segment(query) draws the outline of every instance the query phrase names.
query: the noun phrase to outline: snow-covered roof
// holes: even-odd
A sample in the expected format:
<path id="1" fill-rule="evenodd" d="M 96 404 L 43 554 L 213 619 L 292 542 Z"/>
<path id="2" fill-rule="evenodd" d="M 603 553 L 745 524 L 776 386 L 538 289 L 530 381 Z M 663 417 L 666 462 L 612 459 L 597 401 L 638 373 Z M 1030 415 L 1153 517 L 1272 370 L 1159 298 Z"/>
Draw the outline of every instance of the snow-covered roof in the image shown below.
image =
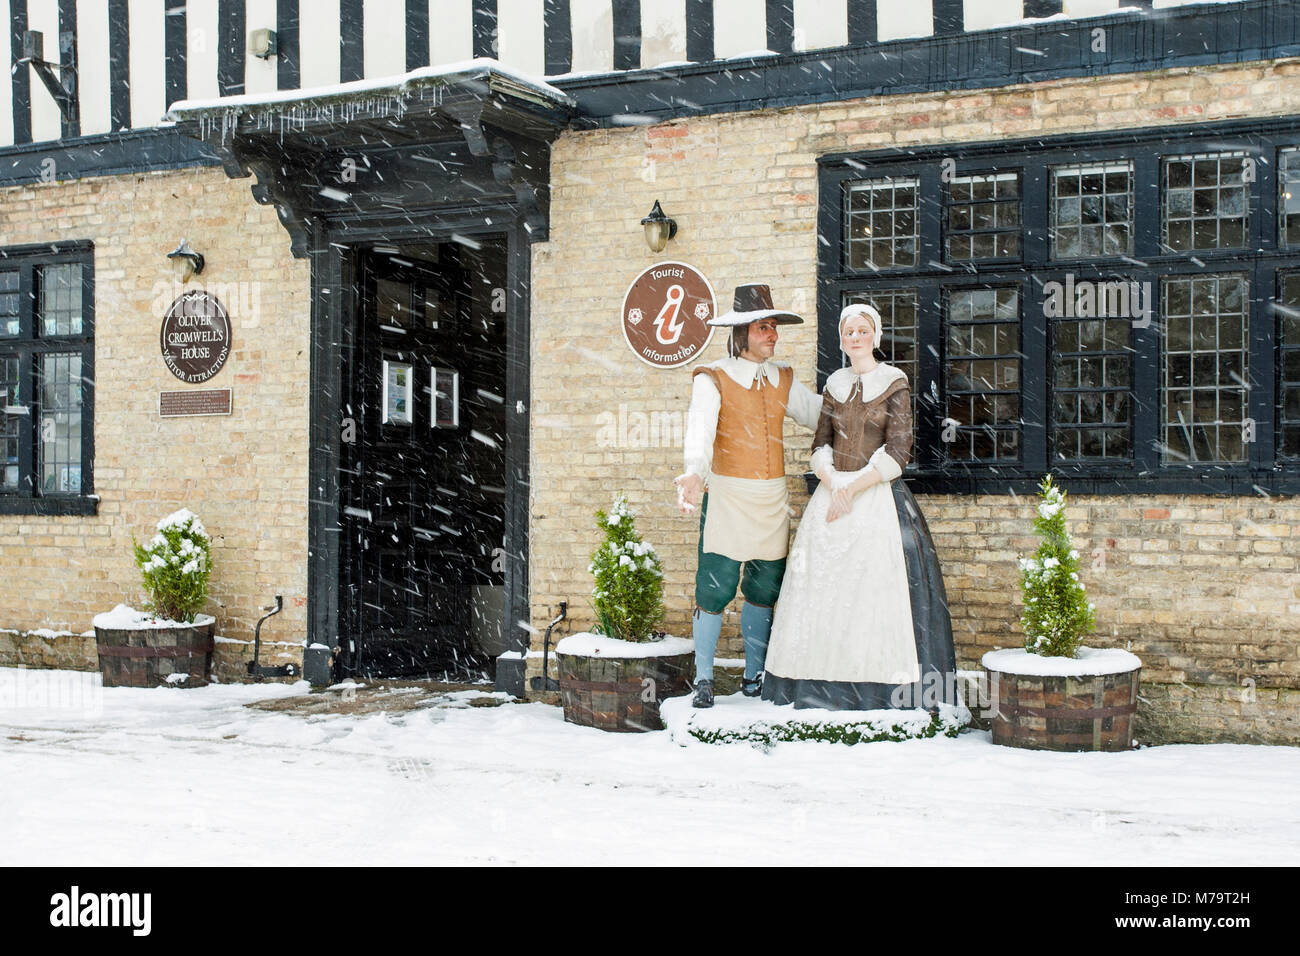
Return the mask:
<path id="1" fill-rule="evenodd" d="M 185 99 L 172 104 L 166 118 L 173 121 L 196 118 L 215 112 L 245 112 L 267 107 L 286 106 L 308 109 L 358 97 L 393 97 L 435 86 L 450 87 L 473 81 L 486 82 L 491 90 L 524 99 L 572 108 L 577 104 L 563 91 L 533 76 L 510 68 L 491 58 L 476 58 L 435 66 L 422 67 L 401 75 L 367 79 L 314 88 L 285 90 L 203 99 Z"/>

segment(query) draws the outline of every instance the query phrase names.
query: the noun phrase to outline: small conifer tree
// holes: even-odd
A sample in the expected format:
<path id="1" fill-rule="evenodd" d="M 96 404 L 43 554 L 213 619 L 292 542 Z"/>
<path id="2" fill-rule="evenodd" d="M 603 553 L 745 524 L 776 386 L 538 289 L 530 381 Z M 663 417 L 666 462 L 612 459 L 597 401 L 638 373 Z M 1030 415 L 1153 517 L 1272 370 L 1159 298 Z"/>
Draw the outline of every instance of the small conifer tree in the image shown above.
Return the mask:
<path id="1" fill-rule="evenodd" d="M 1034 528 L 1042 540 L 1034 556 L 1020 559 L 1020 581 L 1024 602 L 1024 611 L 1021 619 L 1026 651 L 1047 656 L 1074 657 L 1083 636 L 1095 628 L 1094 605 L 1086 601 L 1084 585 L 1080 582 L 1078 572 L 1078 551 L 1073 548 L 1065 521 L 1066 493 L 1054 485 L 1050 473 L 1042 481 Z"/>
<path id="2" fill-rule="evenodd" d="M 190 623 L 205 605 L 211 568 L 211 541 L 202 523 L 190 510 L 182 509 L 162 519 L 157 526 L 157 533 L 144 546 L 132 539 L 136 563 L 142 574 L 144 588 L 150 599 L 147 605 L 159 618 Z"/>
<path id="3" fill-rule="evenodd" d="M 630 641 L 644 641 L 651 638 L 664 615 L 662 569 L 660 560 L 652 546 L 642 541 L 634 525 L 634 513 L 629 509 L 625 496 L 619 494 L 609 512 L 596 511 L 597 525 L 606 537 L 592 556 L 589 571 L 596 577 L 592 596 L 599 632 L 607 636 Z"/>

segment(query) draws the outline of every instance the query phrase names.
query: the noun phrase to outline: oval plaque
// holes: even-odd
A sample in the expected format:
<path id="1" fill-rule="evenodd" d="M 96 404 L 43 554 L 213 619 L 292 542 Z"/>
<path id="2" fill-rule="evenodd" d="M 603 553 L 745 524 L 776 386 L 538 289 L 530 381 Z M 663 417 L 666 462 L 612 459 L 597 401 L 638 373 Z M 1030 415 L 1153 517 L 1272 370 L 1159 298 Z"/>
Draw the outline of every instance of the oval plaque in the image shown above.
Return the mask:
<path id="1" fill-rule="evenodd" d="M 700 355 L 712 337 L 713 327 L 705 324 L 716 315 L 713 288 L 705 276 L 692 266 L 677 262 L 665 262 L 648 267 L 630 284 L 623 301 L 621 319 L 623 334 L 630 349 L 643 361 L 655 367 L 672 368 L 688 363 Z"/>
<path id="2" fill-rule="evenodd" d="M 227 312 L 216 297 L 205 290 L 194 290 L 182 294 L 172 302 L 163 319 L 160 335 L 161 354 L 169 370 L 180 380 L 187 383 L 199 383 L 209 380 L 219 372 L 228 358 L 231 340 L 231 326 Z"/>

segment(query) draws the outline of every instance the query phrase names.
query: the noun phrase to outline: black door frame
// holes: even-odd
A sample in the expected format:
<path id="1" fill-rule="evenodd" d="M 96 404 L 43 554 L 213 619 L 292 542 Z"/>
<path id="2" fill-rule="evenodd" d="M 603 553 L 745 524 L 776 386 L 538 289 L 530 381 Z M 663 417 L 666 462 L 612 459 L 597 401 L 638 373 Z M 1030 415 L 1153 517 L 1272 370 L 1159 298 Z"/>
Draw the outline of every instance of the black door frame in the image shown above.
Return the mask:
<path id="1" fill-rule="evenodd" d="M 340 447 L 348 411 L 340 402 L 351 391 L 342 380 L 343 354 L 355 347 L 352 319 L 358 314 L 356 246 L 414 241 L 454 241 L 479 235 L 505 236 L 507 243 L 506 331 L 505 600 L 507 650 L 527 654 L 530 635 L 515 622 L 530 621 L 528 594 L 528 547 L 530 352 L 530 232 L 518 207 L 509 203 L 484 203 L 469 207 L 398 211 L 334 219 L 314 227 L 308 253 L 311 263 L 311 359 L 309 413 L 308 631 L 304 665 L 305 676 L 316 687 L 331 682 L 340 639 L 339 603 L 341 512 Z M 522 696 L 522 668 L 498 668 L 497 689 Z"/>

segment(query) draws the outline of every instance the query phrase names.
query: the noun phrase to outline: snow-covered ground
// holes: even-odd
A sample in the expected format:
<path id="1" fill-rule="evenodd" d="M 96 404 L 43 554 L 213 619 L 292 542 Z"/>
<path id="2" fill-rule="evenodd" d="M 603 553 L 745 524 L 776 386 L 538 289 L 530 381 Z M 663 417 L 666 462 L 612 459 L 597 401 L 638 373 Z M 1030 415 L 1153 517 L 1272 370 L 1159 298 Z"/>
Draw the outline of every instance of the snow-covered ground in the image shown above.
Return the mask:
<path id="1" fill-rule="evenodd" d="M 666 733 L 618 735 L 567 725 L 559 709 L 535 703 L 471 708 L 464 693 L 435 708 L 398 713 L 310 716 L 246 708 L 252 700 L 306 693 L 306 685 L 231 685 L 189 690 L 87 689 L 88 674 L 0 669 L 0 864 L 281 864 L 476 863 L 617 864 L 758 863 L 979 866 L 1013 864 L 1292 864 L 1300 844 L 1300 749 L 1231 745 L 1154 747 L 1123 754 L 1049 754 L 994 747 L 985 732 L 966 732 L 958 738 L 847 746 L 818 743 L 780 744 L 766 752 L 749 746 L 676 745 Z M 41 680 L 63 685 L 59 694 L 39 690 Z"/>

